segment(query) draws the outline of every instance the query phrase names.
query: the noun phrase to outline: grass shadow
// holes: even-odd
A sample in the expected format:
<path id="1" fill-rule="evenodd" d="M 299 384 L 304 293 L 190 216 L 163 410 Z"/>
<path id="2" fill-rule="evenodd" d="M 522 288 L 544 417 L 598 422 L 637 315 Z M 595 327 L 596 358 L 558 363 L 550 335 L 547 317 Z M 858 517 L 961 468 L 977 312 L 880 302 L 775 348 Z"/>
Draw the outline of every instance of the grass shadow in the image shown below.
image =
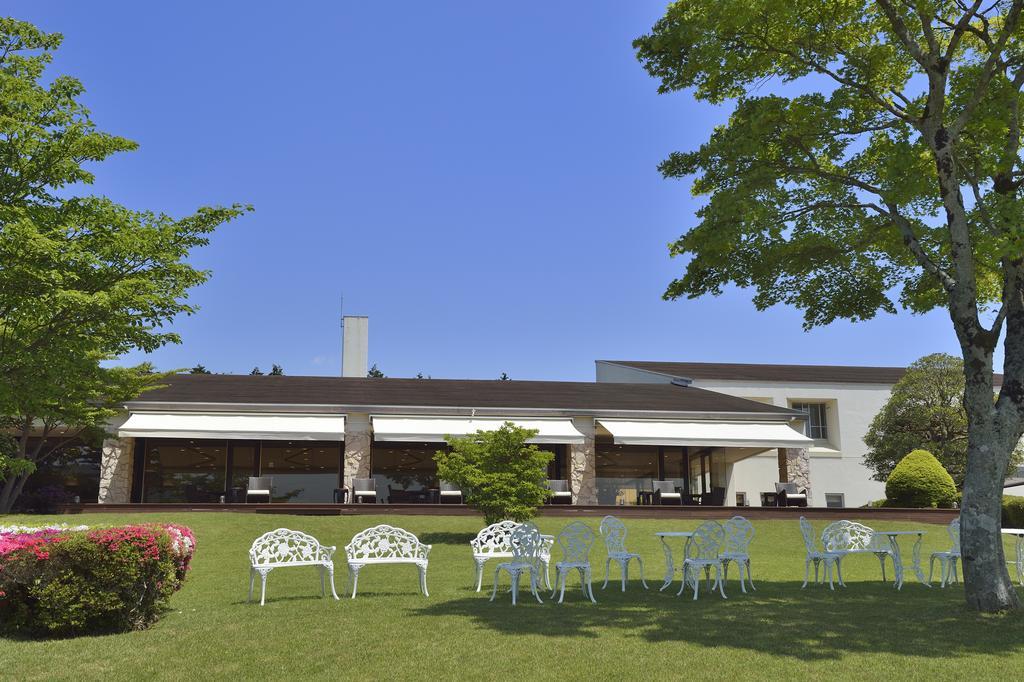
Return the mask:
<path id="1" fill-rule="evenodd" d="M 1024 615 L 984 616 L 966 611 L 961 589 L 932 590 L 910 583 L 900 592 L 879 583 L 851 583 L 849 587 L 833 592 L 821 586 L 800 590 L 800 582 L 760 582 L 757 591 L 743 595 L 733 581 L 726 589 L 728 600 L 709 593 L 694 601 L 690 591 L 677 598 L 678 582 L 659 593 L 660 582 L 646 592 L 638 581 L 630 581 L 625 594 L 610 583 L 606 591 L 595 585 L 596 605 L 584 600 L 577 581 L 567 585 L 565 603 L 557 605 L 543 592 L 544 605 L 537 604 L 527 590 L 520 590 L 519 606 L 512 607 L 509 597 L 491 603 L 485 595 L 447 601 L 410 610 L 411 615 L 426 618 L 460 616 L 497 633 L 513 635 L 530 634 L 556 638 L 596 638 L 617 630 L 617 636 L 638 637 L 650 643 L 675 642 L 707 647 L 726 647 L 813 662 L 837 660 L 849 653 L 887 653 L 904 656 L 958 658 L 980 653 L 998 655 L 1020 652 L 1024 647 Z"/>
<path id="2" fill-rule="evenodd" d="M 467 545 L 476 537 L 476 533 L 442 532 L 428 532 L 418 536 L 422 543 L 434 545 L 436 544 L 453 545 Z"/>

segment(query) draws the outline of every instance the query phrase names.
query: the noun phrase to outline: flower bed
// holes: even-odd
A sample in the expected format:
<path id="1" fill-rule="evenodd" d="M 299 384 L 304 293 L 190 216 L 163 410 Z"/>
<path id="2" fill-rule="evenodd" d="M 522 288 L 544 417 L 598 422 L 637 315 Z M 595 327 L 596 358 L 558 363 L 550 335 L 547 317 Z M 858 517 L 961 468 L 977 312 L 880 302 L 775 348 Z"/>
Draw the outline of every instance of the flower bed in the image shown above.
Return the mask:
<path id="1" fill-rule="evenodd" d="M 0 627 L 7 631 L 31 634 L 64 635 L 86 634 L 144 629 L 154 622 L 166 607 L 170 596 L 183 585 L 195 548 L 195 539 L 190 529 L 172 524 L 160 525 L 153 524 L 102 528 L 56 526 L 35 528 L 19 527 L 0 527 Z"/>

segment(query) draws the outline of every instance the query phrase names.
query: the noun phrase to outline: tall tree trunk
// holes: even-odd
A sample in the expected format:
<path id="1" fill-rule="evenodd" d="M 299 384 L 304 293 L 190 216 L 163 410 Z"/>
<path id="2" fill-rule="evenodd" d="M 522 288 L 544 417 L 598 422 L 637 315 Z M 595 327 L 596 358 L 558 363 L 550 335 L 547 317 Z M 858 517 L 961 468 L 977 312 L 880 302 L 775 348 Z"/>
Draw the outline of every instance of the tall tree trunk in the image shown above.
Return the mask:
<path id="1" fill-rule="evenodd" d="M 16 499 L 15 490 L 21 490 L 18 486 L 18 480 L 22 476 L 10 475 L 3 482 L 2 488 L 0 488 L 0 514 L 5 514 L 10 513 L 13 504 Z"/>
<path id="2" fill-rule="evenodd" d="M 968 462 L 964 482 L 961 515 L 961 547 L 966 601 L 969 607 L 978 611 L 993 612 L 1019 608 L 1020 603 L 1007 569 L 1001 533 L 1001 520 L 1003 485 L 1009 459 L 1016 441 L 1007 431 L 995 406 L 992 367 L 992 354 L 990 350 L 964 344 L 965 380 L 964 404 L 968 418 Z"/>

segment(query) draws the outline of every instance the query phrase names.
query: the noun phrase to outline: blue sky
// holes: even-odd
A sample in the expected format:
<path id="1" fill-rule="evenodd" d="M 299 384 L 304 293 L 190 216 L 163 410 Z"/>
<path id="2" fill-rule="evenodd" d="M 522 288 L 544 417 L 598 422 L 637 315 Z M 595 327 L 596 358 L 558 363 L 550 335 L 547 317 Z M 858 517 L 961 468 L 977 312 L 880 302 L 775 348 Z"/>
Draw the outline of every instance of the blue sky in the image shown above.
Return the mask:
<path id="1" fill-rule="evenodd" d="M 338 374 L 340 365 L 339 297 L 344 293 L 346 313 L 370 315 L 370 360 L 391 376 L 431 375 L 435 377 L 591 380 L 597 358 L 740 362 L 907 364 L 926 352 L 959 352 L 946 314 L 888 316 L 804 332 L 799 311 L 783 308 L 758 313 L 743 290 L 694 301 L 662 302 L 660 295 L 682 265 L 668 258 L 666 244 L 691 225 L 696 206 L 686 183 L 662 180 L 655 165 L 671 151 L 697 147 L 728 113 L 680 93 L 661 97 L 632 54 L 630 43 L 661 15 L 665 0 L 510 3 L 458 2 L 162 2 L 17 1 L 4 3 L 8 14 L 66 34 L 53 71 L 79 76 L 88 90 L 85 98 L 100 128 L 138 140 L 142 149 L 99 165 L 94 189 L 130 206 L 183 215 L 202 204 L 252 202 L 256 212 L 221 229 L 193 261 L 213 271 L 212 280 L 191 295 L 201 311 L 174 324 L 184 343 L 160 350 L 149 358 L 163 370 L 202 363 L 214 371 L 246 373 L 255 365 L 282 364 L 287 374 Z"/>

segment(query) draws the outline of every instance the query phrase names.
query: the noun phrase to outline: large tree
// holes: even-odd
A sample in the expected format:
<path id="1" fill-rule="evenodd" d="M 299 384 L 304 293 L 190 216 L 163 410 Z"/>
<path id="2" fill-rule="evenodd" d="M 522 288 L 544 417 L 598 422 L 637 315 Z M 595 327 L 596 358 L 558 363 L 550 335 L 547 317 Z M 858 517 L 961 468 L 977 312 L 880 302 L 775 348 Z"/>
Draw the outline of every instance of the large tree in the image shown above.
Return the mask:
<path id="1" fill-rule="evenodd" d="M 45 71 L 62 40 L 61 34 L 45 33 L 28 23 L 0 17 L 0 417 L 18 442 L 0 474 L 0 513 L 9 509 L 33 467 L 44 461 L 52 443 L 83 428 L 102 427 L 118 404 L 159 380 L 147 364 L 131 368 L 110 368 L 109 361 L 131 350 L 151 351 L 179 337 L 163 327 L 179 314 L 195 311 L 186 299 L 189 289 L 207 280 L 209 273 L 193 268 L 186 259 L 218 225 L 239 215 L 247 207 L 204 207 L 184 218 L 127 208 L 103 197 L 75 193 L 93 182 L 92 166 L 114 154 L 135 149 L 135 142 L 99 131 L 79 99 L 85 89 L 79 81 L 67 75 L 48 76 Z"/>
<path id="2" fill-rule="evenodd" d="M 944 353 L 935 353 L 921 358 L 910 365 L 906 372 L 894 386 L 887 402 L 872 421 L 864 440 L 869 449 L 864 458 L 864 464 L 873 470 L 878 481 L 885 481 L 898 463 L 911 451 L 921 449 L 930 452 L 951 475 L 958 488 L 962 488 L 967 464 L 968 422 L 963 400 L 964 392 L 963 360 Z M 1011 471 L 1021 462 L 1021 447 L 1017 446 L 1009 461 L 1007 471 Z"/>
<path id="3" fill-rule="evenodd" d="M 805 326 L 873 318 L 879 311 L 947 309 L 964 358 L 965 404 L 969 427 L 962 515 L 962 545 L 967 604 L 991 612 L 1020 606 L 1006 570 L 999 531 L 1001 487 L 1008 460 L 1024 429 L 1024 219 L 1020 108 L 1024 69 L 1020 22 L 1023 0 L 688 0 L 671 4 L 650 33 L 634 41 L 639 59 L 664 92 L 690 90 L 699 99 L 732 108 L 730 118 L 698 150 L 672 154 L 660 167 L 665 177 L 695 177 L 693 192 L 707 197 L 695 225 L 671 246 L 671 254 L 688 256 L 683 276 L 669 285 L 666 298 L 718 294 L 729 284 L 753 288 L 758 309 L 785 302 L 805 310 Z M 993 401 L 993 355 L 1002 337 L 1004 383 Z"/>

